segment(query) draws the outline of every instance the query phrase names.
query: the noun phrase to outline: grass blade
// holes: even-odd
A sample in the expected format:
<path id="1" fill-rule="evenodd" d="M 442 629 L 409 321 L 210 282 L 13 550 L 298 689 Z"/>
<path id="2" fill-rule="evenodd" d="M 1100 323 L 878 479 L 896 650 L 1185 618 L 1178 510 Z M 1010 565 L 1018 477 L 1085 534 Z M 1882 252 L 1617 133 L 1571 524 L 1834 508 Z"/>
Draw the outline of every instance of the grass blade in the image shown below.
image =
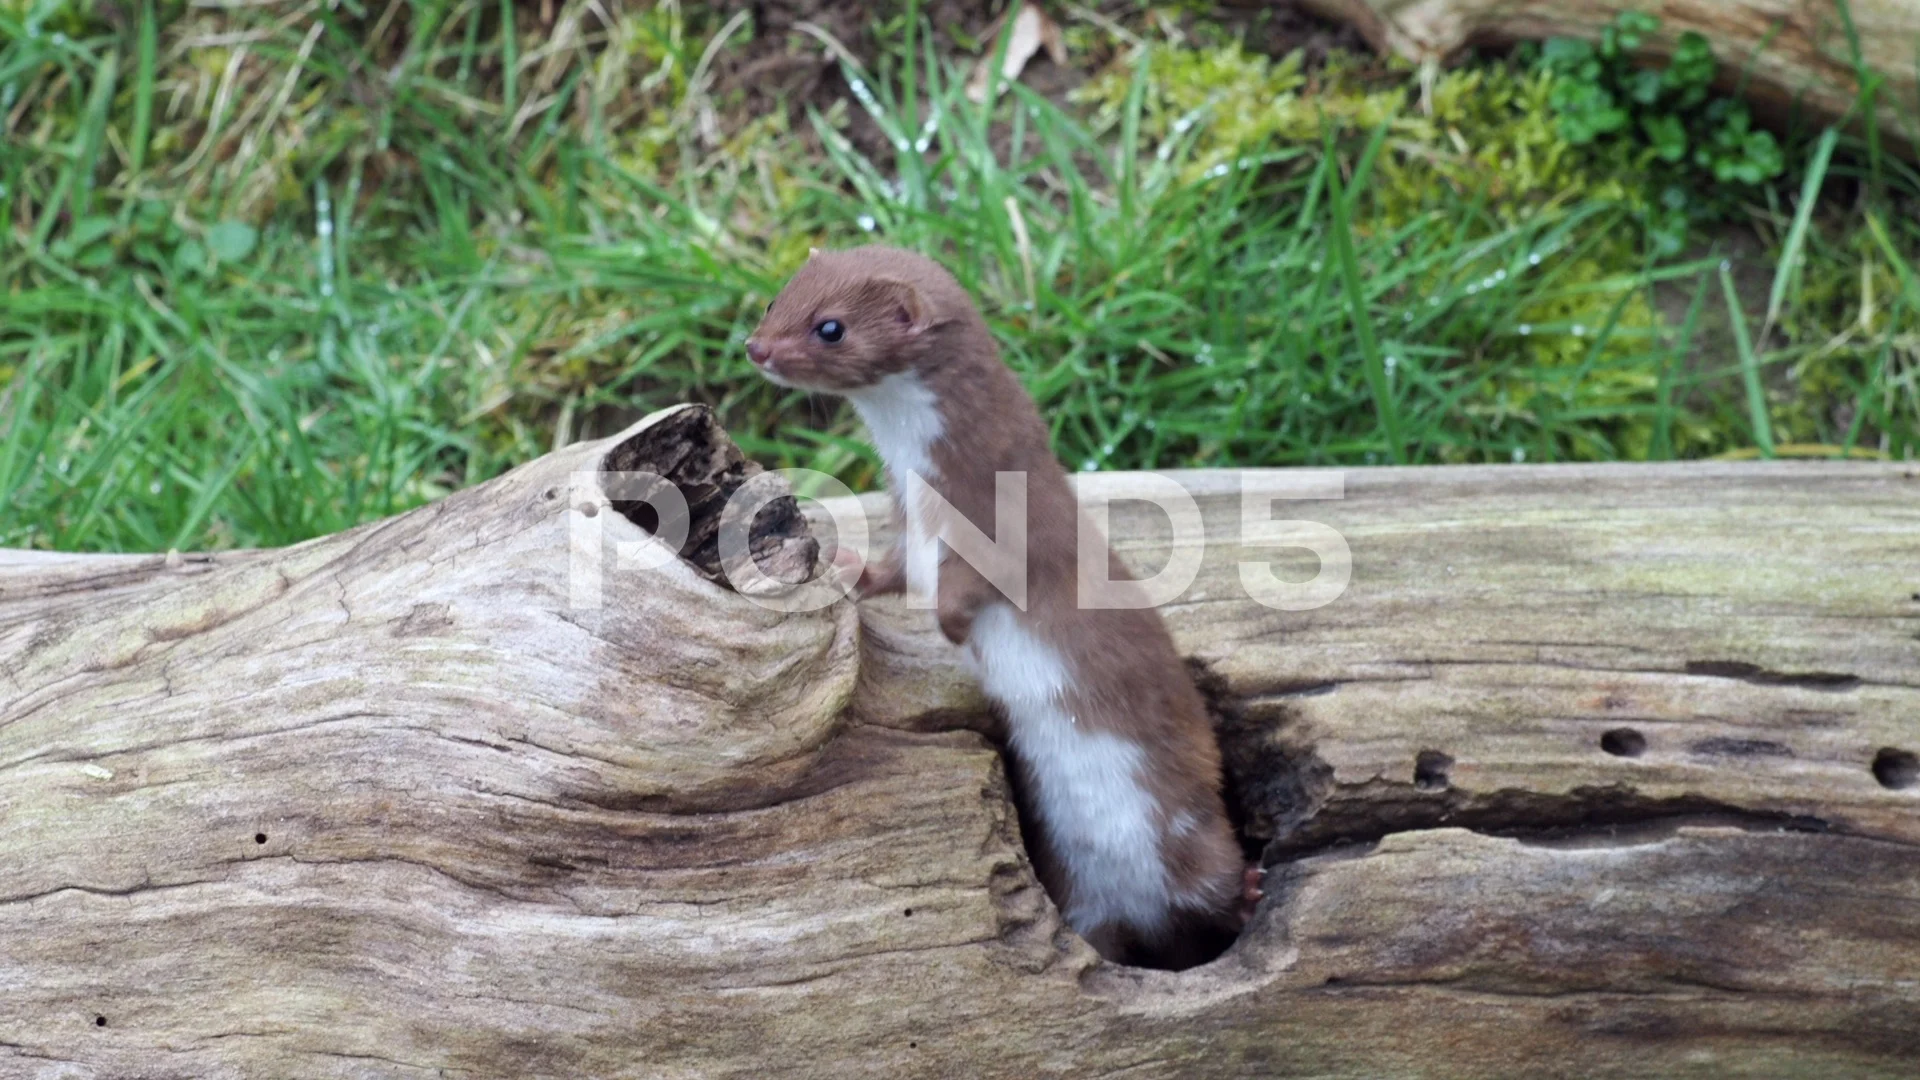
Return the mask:
<path id="1" fill-rule="evenodd" d="M 1773 281 L 1761 338 L 1767 341 L 1783 309 L 1786 296 L 1799 281 L 1803 263 L 1802 257 L 1811 218 L 1838 139 L 1838 129 L 1829 128 L 1824 133 L 1815 151 L 1802 185 L 1801 196 Z"/>
<path id="2" fill-rule="evenodd" d="M 143 170 L 150 135 L 156 73 L 157 22 L 152 0 L 143 0 L 138 33 L 138 47 L 134 101 L 135 114 L 129 147 L 130 160 L 129 173 L 137 175 Z"/>
<path id="3" fill-rule="evenodd" d="M 1723 264 L 1719 272 L 1744 381 L 1753 439 L 1762 457 L 1771 460 L 1775 455 L 1769 412 L 1757 358 L 1750 337 L 1745 314 L 1739 299 L 1729 267 Z"/>
<path id="4" fill-rule="evenodd" d="M 1325 175 L 1333 224 L 1330 240 L 1333 245 L 1356 339 L 1360 347 L 1366 380 L 1373 398 L 1382 436 L 1386 442 L 1389 460 L 1396 464 L 1405 464 L 1407 457 L 1402 441 L 1398 414 L 1381 351 L 1378 346 L 1362 283 L 1352 235 L 1350 199 L 1341 182 L 1337 163 L 1330 160 Z M 1332 146 L 1328 145 L 1328 158 L 1333 159 Z"/>

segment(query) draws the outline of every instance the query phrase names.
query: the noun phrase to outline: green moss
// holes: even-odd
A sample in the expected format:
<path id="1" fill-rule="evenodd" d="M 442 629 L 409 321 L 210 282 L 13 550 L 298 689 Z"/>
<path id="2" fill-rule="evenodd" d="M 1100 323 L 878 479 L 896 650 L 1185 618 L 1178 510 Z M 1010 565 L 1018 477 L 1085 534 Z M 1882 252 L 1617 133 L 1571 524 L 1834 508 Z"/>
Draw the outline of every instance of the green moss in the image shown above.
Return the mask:
<path id="1" fill-rule="evenodd" d="M 1788 371 L 1788 384 L 1775 393 L 1770 414 L 1782 441 L 1834 445 L 1845 443 L 1863 406 L 1920 422 L 1920 310 L 1911 302 L 1897 303 L 1902 286 L 1899 275 L 1866 227 L 1852 215 L 1836 216 L 1817 231 L 1793 301 L 1781 318 L 1780 337 L 1803 344 Z"/>
<path id="2" fill-rule="evenodd" d="M 1471 230 L 1487 236 L 1572 204 L 1614 204 L 1620 215 L 1595 218 L 1561 242 L 1579 256 L 1549 253 L 1552 288 L 1488 326 L 1481 352 L 1462 361 L 1527 375 L 1491 377 L 1460 409 L 1510 425 L 1517 445 L 1535 445 L 1560 416 L 1625 415 L 1653 398 L 1659 378 L 1640 358 L 1661 322 L 1645 297 L 1607 286 L 1630 278 L 1642 263 L 1642 237 L 1633 223 L 1642 206 L 1634 159 L 1622 149 L 1585 150 L 1568 142 L 1552 107 L 1557 76 L 1548 71 L 1498 63 L 1439 72 L 1423 102 L 1416 74 L 1408 65 L 1335 52 L 1309 79 L 1297 54 L 1275 61 L 1230 43 L 1208 46 L 1157 45 L 1147 59 L 1148 85 L 1142 104 L 1141 130 L 1151 145 L 1193 139 L 1191 176 L 1205 175 L 1259 150 L 1290 147 L 1316 151 L 1330 136 L 1349 153 L 1378 130 L 1386 137 L 1356 211 L 1354 229 L 1365 236 L 1387 235 L 1472 202 L 1482 210 Z M 1609 458 L 1650 443 L 1651 420 L 1614 420 L 1599 432 L 1572 426 L 1545 440 L 1540 452 L 1550 457 Z M 1120 124 L 1134 73 L 1124 61 L 1090 79 L 1076 95 L 1110 128 Z M 1431 277 L 1413 288 L 1439 293 L 1525 287 L 1503 267 L 1475 265 Z M 1443 458 L 1466 458 L 1470 450 L 1442 450 Z"/>

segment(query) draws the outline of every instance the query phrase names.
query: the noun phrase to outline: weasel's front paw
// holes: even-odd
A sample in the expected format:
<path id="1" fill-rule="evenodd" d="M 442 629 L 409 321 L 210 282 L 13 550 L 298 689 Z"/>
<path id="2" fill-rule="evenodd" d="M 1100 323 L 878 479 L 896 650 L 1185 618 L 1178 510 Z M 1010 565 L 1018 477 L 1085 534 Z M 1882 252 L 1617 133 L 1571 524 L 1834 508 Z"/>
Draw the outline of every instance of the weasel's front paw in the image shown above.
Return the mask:
<path id="1" fill-rule="evenodd" d="M 952 609 L 944 609 L 938 612 L 937 621 L 942 634 L 954 645 L 964 645 L 969 637 L 974 618 L 973 613 Z"/>
<path id="2" fill-rule="evenodd" d="M 889 567 L 876 568 L 870 565 L 864 568 L 856 585 L 856 596 L 860 599 L 876 596 L 901 594 L 905 592 L 905 574 L 897 568 Z"/>
<path id="3" fill-rule="evenodd" d="M 833 564 L 843 582 L 851 582 L 850 590 L 852 598 L 857 601 L 878 596 L 905 592 L 904 572 L 885 558 L 875 563 L 865 563 L 856 552 L 847 548 L 837 548 L 833 555 Z"/>
<path id="4" fill-rule="evenodd" d="M 865 574 L 864 562 L 856 552 L 847 548 L 835 548 L 831 557 L 832 568 L 842 582 L 846 583 L 857 592 L 860 580 Z"/>

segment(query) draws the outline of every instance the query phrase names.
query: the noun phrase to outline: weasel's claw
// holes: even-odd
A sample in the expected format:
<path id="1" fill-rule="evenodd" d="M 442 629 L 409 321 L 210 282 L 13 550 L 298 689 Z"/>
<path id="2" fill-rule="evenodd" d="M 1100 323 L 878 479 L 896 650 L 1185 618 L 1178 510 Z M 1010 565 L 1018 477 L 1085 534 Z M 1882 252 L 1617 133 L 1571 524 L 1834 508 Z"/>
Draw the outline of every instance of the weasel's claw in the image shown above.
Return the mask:
<path id="1" fill-rule="evenodd" d="M 1264 868 L 1256 864 L 1248 866 L 1244 872 L 1239 907 L 1243 922 L 1251 919 L 1260 901 L 1264 896 L 1262 882 L 1266 872 Z"/>

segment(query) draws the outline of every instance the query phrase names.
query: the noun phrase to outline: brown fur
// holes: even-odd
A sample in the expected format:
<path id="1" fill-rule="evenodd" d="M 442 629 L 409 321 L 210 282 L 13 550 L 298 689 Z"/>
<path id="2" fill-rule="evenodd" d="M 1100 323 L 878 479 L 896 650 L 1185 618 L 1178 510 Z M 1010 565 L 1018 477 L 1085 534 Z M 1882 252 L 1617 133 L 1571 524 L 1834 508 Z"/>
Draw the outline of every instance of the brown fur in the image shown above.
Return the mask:
<path id="1" fill-rule="evenodd" d="M 1082 609 L 1077 602 L 1077 537 L 1094 524 L 1081 512 L 1065 472 L 1051 451 L 1048 429 L 1016 375 L 1001 361 L 990 333 L 964 289 L 939 265 L 914 253 L 881 246 L 815 254 L 774 301 L 748 345 L 756 363 L 783 384 L 838 393 L 860 390 L 893 373 L 912 371 L 932 390 L 945 433 L 931 448 L 934 489 L 981 531 L 994 536 L 996 471 L 1027 473 L 1028 595 L 1023 624 L 1066 659 L 1074 684 L 1062 706 L 1084 729 L 1109 731 L 1141 746 L 1147 763 L 1141 781 L 1157 806 L 1163 858 L 1174 893 L 1191 901 L 1171 911 L 1172 932 L 1156 935 L 1134 926 L 1078 927 L 1103 955 L 1128 962 L 1182 967 L 1206 947 L 1197 938 L 1233 933 L 1243 921 L 1242 888 L 1245 866 L 1221 799 L 1221 758 L 1201 699 L 1156 610 Z M 950 554 L 939 566 L 937 612 L 942 631 L 956 643 L 964 642 L 983 605 L 1003 599 L 996 588 L 965 560 Z M 1046 820 L 1028 842 L 1040 878 L 1064 910 L 1075 886 L 1050 850 Z M 860 595 L 898 591 L 904 586 L 897 549 L 861 574 Z M 1120 590 L 1138 587 L 1109 547 L 1110 576 Z M 828 319 L 841 322 L 845 337 L 831 345 L 814 332 Z M 1166 831 L 1184 812 L 1196 826 L 1182 838 Z M 1019 788 L 1032 782 L 1025 762 L 1015 762 Z M 1026 821 L 1035 823 L 1033 799 L 1025 799 Z"/>

